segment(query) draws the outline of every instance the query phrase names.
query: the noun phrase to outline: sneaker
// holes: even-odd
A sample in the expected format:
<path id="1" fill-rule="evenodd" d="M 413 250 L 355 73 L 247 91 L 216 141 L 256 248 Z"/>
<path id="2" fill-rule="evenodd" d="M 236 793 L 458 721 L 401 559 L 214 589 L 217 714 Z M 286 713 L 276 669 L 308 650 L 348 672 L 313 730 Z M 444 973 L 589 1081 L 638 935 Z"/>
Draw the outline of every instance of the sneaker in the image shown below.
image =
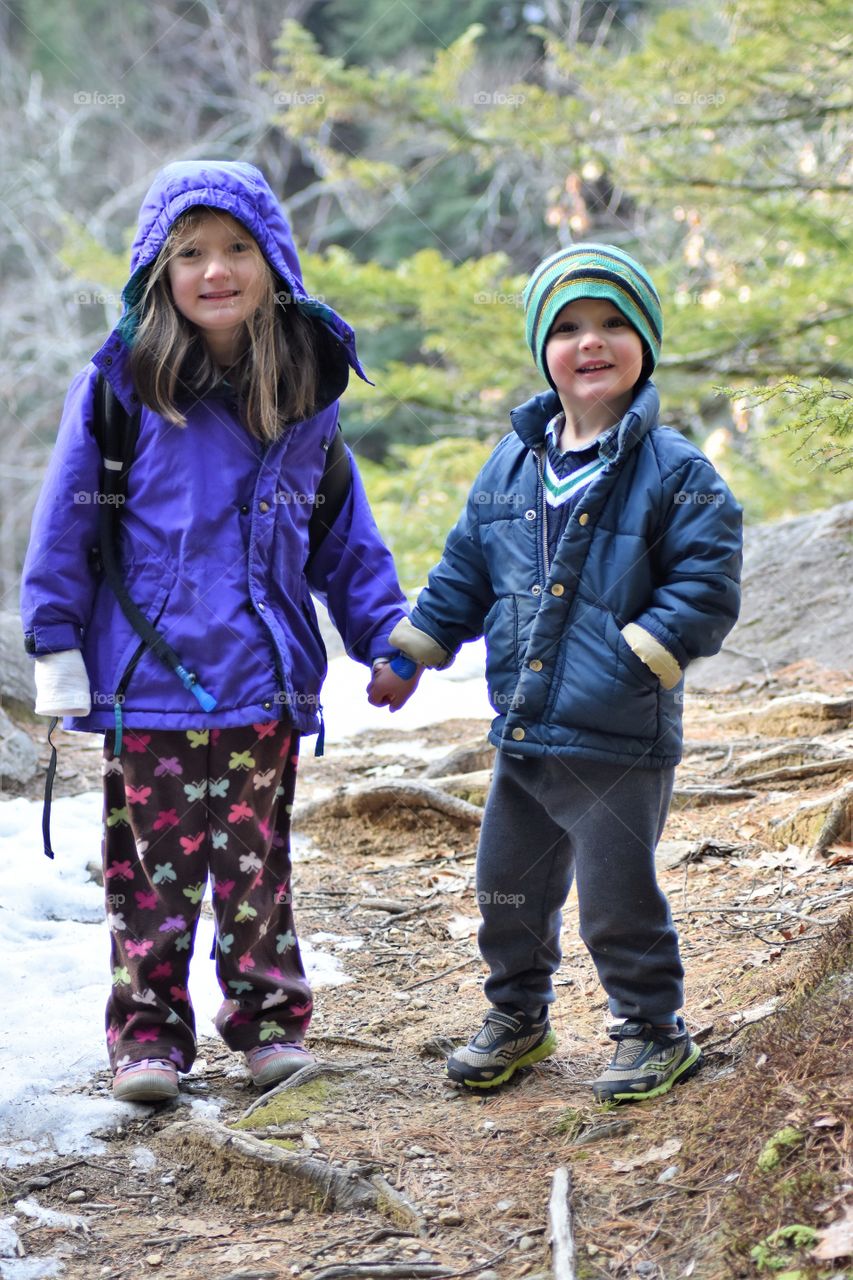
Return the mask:
<path id="1" fill-rule="evenodd" d="M 677 1082 L 686 1080 L 698 1070 L 702 1061 L 700 1049 L 692 1041 L 683 1020 L 678 1018 L 678 1034 L 672 1035 L 641 1020 L 629 1020 L 611 1027 L 607 1033 L 616 1043 L 616 1051 L 606 1070 L 592 1085 L 596 1101 L 617 1103 L 660 1096 L 668 1091 Z"/>
<path id="2" fill-rule="evenodd" d="M 291 1076 L 305 1067 L 315 1064 L 316 1059 L 301 1043 L 291 1042 L 279 1042 L 247 1051 L 245 1057 L 251 1073 L 253 1084 L 260 1088 L 266 1088 Z"/>
<path id="3" fill-rule="evenodd" d="M 546 1014 L 537 1021 L 522 1012 L 510 1015 L 492 1007 L 487 1014 L 481 1028 L 466 1046 L 456 1049 L 447 1062 L 447 1074 L 452 1081 L 474 1088 L 492 1088 L 507 1082 L 517 1069 L 531 1065 L 551 1055 L 556 1050 L 557 1041 Z"/>
<path id="4" fill-rule="evenodd" d="M 114 1075 L 112 1089 L 114 1098 L 119 1101 L 134 1102 L 157 1102 L 169 1100 L 178 1096 L 178 1076 L 176 1066 L 170 1061 L 158 1059 L 142 1059 L 118 1067 Z"/>

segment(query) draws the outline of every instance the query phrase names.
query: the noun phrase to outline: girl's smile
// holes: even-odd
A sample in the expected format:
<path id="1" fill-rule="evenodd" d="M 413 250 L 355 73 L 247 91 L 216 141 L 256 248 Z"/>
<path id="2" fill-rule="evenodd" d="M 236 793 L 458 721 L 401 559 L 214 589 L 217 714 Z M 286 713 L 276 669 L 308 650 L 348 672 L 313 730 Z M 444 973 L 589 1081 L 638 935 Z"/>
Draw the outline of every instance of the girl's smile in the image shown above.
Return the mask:
<path id="1" fill-rule="evenodd" d="M 168 265 L 168 277 L 174 303 L 183 316 L 200 330 L 215 359 L 223 366 L 230 364 L 239 354 L 244 338 L 244 327 L 260 303 L 264 280 L 263 259 L 253 238 L 239 222 L 228 214 L 217 210 L 206 210 L 195 219 L 192 229 Z"/>

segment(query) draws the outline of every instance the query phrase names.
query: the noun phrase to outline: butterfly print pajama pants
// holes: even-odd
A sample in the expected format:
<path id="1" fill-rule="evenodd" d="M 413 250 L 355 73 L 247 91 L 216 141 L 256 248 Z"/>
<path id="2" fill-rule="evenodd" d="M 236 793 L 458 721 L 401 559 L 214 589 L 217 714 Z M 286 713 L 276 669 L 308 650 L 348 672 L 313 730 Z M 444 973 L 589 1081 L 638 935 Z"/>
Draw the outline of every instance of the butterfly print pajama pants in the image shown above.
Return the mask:
<path id="1" fill-rule="evenodd" d="M 216 1019 L 217 1029 L 230 1048 L 243 1051 L 265 1044 L 302 1040 L 310 1020 L 312 1001 L 297 942 L 292 911 L 289 833 L 298 759 L 298 736 L 288 724 L 279 721 L 232 729 L 126 731 L 120 758 L 113 755 L 114 734 L 107 733 L 104 750 L 104 879 L 111 940 L 112 989 L 106 1012 L 107 1041 L 112 1068 L 147 1057 L 172 1060 L 180 1071 L 188 1071 L 195 1057 L 195 1020 L 188 990 L 189 967 L 203 894 L 210 874 L 216 930 L 216 972 L 224 1000 Z"/>

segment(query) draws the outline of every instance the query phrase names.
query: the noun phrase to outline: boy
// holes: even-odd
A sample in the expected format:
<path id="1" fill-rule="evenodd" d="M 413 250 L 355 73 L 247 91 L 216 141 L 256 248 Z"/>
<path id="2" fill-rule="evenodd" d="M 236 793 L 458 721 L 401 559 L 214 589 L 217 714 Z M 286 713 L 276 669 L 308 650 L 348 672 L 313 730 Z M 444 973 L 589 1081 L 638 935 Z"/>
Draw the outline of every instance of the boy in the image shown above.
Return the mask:
<path id="1" fill-rule="evenodd" d="M 576 879 L 582 935 L 608 997 L 616 1054 L 593 1086 L 596 1100 L 620 1102 L 662 1094 L 698 1069 L 701 1057 L 680 1016 L 683 971 L 669 907 L 655 879 L 654 852 L 665 823 L 681 748 L 682 677 L 689 660 L 717 652 L 738 615 L 742 510 L 707 458 L 676 430 L 658 425 L 659 397 L 650 377 L 661 351 L 661 300 L 644 268 L 620 249 L 588 242 L 560 250 L 537 266 L 524 292 L 527 343 L 549 388 L 511 413 L 512 429 L 486 463 L 409 620 L 399 623 L 390 640 L 412 659 L 429 666 L 447 666 L 462 643 L 485 633 L 490 700 L 497 714 L 489 738 L 499 750 L 481 831 L 477 868 L 481 953 L 491 973 L 483 988 L 491 1006 L 480 1030 L 448 1059 L 450 1079 L 477 1089 L 501 1085 L 518 1069 L 551 1055 L 557 1044 L 547 1016 L 560 954 L 561 909 Z"/>

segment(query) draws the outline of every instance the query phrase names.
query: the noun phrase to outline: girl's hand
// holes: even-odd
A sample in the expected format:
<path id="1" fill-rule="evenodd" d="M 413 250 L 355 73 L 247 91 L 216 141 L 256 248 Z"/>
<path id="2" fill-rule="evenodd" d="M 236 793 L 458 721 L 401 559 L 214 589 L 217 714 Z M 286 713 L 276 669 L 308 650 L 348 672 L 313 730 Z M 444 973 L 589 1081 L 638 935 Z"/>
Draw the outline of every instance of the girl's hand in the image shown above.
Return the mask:
<path id="1" fill-rule="evenodd" d="M 395 674 L 387 662 L 375 668 L 371 681 L 367 688 L 368 703 L 375 706 L 388 706 L 392 713 L 404 706 L 416 688 L 423 672 L 423 667 L 419 666 L 413 676 L 406 681 Z"/>

